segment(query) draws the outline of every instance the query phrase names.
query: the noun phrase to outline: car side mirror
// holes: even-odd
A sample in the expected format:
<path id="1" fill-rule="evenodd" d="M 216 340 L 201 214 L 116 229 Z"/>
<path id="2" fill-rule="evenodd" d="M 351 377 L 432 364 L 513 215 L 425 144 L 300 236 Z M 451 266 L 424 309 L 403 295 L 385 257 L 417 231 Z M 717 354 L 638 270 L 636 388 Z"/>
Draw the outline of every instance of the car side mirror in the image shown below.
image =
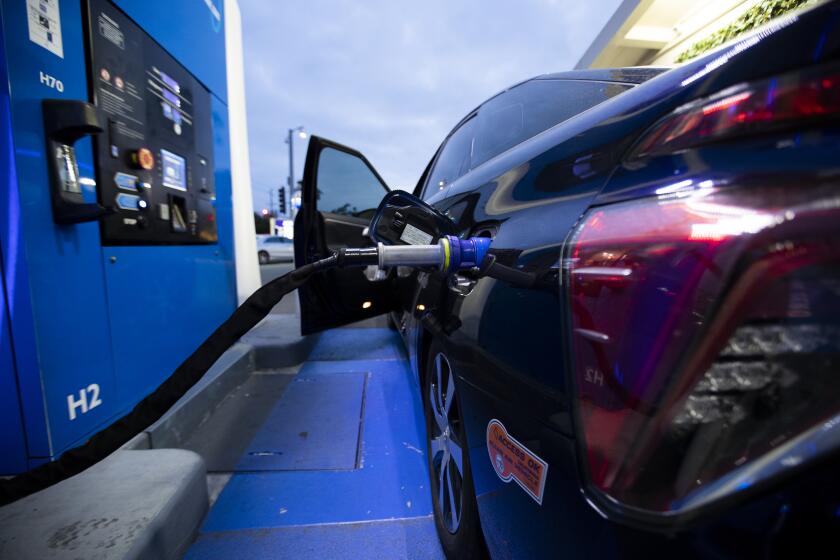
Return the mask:
<path id="1" fill-rule="evenodd" d="M 442 236 L 451 235 L 457 235 L 456 225 L 452 220 L 434 208 L 415 196 L 403 191 L 392 191 L 384 197 L 370 223 L 369 234 L 372 239 L 385 245 L 425 245 L 436 244 Z"/>

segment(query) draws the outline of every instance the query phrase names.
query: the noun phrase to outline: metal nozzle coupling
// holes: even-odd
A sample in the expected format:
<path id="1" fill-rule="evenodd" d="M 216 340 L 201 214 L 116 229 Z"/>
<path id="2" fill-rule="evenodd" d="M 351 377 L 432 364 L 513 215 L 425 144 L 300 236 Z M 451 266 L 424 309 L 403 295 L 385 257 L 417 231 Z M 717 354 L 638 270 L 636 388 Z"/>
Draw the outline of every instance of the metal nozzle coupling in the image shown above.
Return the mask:
<path id="1" fill-rule="evenodd" d="M 378 264 L 379 268 L 387 268 L 395 266 L 409 266 L 434 267 L 446 273 L 479 266 L 483 260 L 491 243 L 491 238 L 477 237 L 463 240 L 453 236 L 445 236 L 435 245 L 400 245 L 386 246 L 379 242 L 377 247 L 379 255 Z"/>

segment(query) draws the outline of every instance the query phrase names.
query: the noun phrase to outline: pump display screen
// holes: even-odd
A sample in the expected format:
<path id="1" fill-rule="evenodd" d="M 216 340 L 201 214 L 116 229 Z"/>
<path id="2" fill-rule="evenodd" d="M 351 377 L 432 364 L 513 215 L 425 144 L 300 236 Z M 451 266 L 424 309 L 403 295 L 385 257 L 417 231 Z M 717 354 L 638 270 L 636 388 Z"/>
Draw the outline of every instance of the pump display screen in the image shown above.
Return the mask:
<path id="1" fill-rule="evenodd" d="M 161 150 L 162 181 L 164 186 L 186 191 L 187 190 L 186 171 L 186 162 L 184 158 L 164 149 Z"/>

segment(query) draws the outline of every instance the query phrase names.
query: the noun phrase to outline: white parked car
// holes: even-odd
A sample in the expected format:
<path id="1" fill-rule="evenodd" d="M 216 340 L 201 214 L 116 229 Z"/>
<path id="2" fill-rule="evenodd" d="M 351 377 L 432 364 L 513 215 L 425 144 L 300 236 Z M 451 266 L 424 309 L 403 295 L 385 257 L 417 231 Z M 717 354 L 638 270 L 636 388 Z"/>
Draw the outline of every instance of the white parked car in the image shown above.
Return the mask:
<path id="1" fill-rule="evenodd" d="M 292 240 L 281 236 L 268 236 L 257 240 L 258 256 L 259 264 L 267 264 L 273 261 L 286 262 L 292 262 L 294 259 L 294 248 Z"/>

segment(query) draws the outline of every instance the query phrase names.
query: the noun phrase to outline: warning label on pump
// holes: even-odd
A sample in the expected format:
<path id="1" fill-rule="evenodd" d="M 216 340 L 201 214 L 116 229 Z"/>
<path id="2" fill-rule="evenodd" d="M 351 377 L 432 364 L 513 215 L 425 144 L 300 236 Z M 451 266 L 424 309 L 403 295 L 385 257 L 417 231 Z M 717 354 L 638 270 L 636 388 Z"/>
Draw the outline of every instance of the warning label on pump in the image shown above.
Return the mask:
<path id="1" fill-rule="evenodd" d="M 100 34 L 106 39 L 110 41 L 120 49 L 125 49 L 125 38 L 123 33 L 120 29 L 119 24 L 105 13 L 99 13 L 98 24 Z"/>
<path id="2" fill-rule="evenodd" d="M 505 482 L 513 480 L 529 494 L 538 504 L 542 504 L 544 488 L 548 469 L 548 464 L 514 438 L 508 434 L 502 423 L 493 418 L 487 426 L 487 446 L 491 463 L 498 476 Z"/>
<path id="3" fill-rule="evenodd" d="M 59 0 L 27 0 L 27 12 L 29 39 L 63 59 L 63 48 L 59 7 Z"/>

